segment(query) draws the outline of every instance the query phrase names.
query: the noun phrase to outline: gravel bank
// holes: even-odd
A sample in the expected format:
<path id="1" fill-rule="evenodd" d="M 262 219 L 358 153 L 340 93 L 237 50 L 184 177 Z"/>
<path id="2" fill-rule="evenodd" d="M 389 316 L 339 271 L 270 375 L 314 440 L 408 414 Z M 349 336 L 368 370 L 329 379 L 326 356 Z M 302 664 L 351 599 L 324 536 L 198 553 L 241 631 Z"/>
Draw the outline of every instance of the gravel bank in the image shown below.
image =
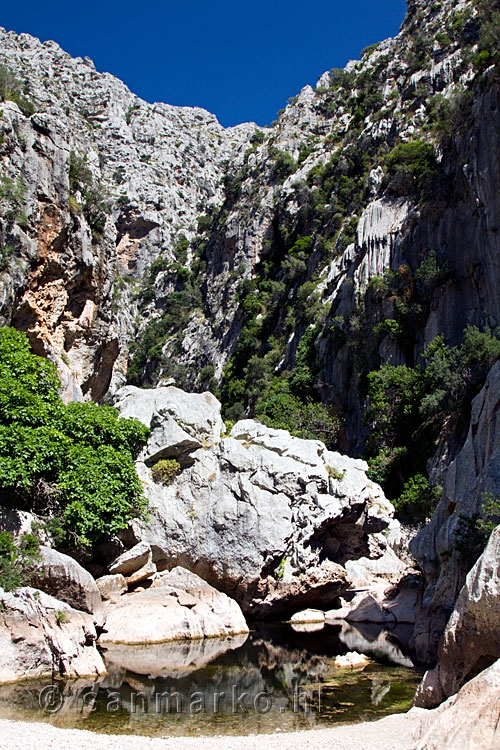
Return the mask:
<path id="1" fill-rule="evenodd" d="M 103 735 L 75 729 L 59 729 L 46 724 L 0 720 L 0 745 L 11 750 L 180 750 L 267 750 L 298 750 L 384 750 L 414 750 L 416 746 L 415 738 L 420 725 L 420 716 L 413 713 L 393 715 L 378 721 L 339 727 L 284 734 L 242 736 L 190 737 L 176 737 L 160 739 L 123 735 Z"/>

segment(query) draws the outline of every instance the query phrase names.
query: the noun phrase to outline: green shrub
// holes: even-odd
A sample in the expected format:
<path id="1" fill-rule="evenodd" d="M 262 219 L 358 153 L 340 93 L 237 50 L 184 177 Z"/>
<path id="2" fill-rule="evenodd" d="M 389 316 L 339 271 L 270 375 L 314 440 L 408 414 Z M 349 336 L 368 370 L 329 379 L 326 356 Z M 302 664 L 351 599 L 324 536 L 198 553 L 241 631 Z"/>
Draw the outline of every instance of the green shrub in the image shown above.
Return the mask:
<path id="1" fill-rule="evenodd" d="M 0 586 L 6 591 L 12 591 L 22 586 L 29 584 L 39 562 L 41 558 L 39 550 L 39 540 L 32 534 L 23 534 L 16 545 L 11 534 L 6 531 L 0 531 Z"/>
<path id="2" fill-rule="evenodd" d="M 309 400 L 304 401 L 292 394 L 289 380 L 285 378 L 275 378 L 262 397 L 257 403 L 255 417 L 267 426 L 277 429 L 283 429 L 300 438 L 322 440 L 328 448 L 334 447 L 340 427 L 340 420 L 331 413 L 327 407 L 320 403 Z"/>
<path id="3" fill-rule="evenodd" d="M 441 48 L 445 48 L 451 45 L 452 41 L 448 33 L 444 32 L 441 32 L 436 35 L 436 40 L 440 46 Z"/>
<path id="4" fill-rule="evenodd" d="M 269 151 L 271 157 L 274 161 L 273 168 L 274 173 L 279 182 L 284 182 L 286 178 L 295 172 L 297 168 L 297 164 L 291 155 L 287 152 L 272 147 Z"/>
<path id="5" fill-rule="evenodd" d="M 492 531 L 500 524 L 500 495 L 492 493 L 483 493 L 480 512 L 469 516 L 459 513 L 455 530 L 454 548 L 468 569 L 473 565 L 485 549 Z"/>
<path id="6" fill-rule="evenodd" d="M 60 626 L 69 622 L 69 617 L 67 613 L 66 612 L 62 610 L 58 610 L 56 613 L 56 621 L 59 626 Z"/>
<path id="7" fill-rule="evenodd" d="M 254 131 L 254 132 L 250 138 L 250 143 L 253 145 L 259 145 L 263 143 L 265 141 L 266 137 L 264 131 L 258 129 Z"/>
<path id="8" fill-rule="evenodd" d="M 22 207 L 24 203 L 25 187 L 19 178 L 14 180 L 5 176 L 0 176 L 0 201 L 5 203 L 8 207 L 5 213 L 7 220 L 16 223 L 24 228 L 28 227 L 28 218 Z"/>
<path id="9" fill-rule="evenodd" d="M 106 201 L 106 196 L 102 187 L 94 179 L 92 173 L 87 164 L 86 157 L 71 151 L 69 161 L 69 180 L 70 194 L 73 195 L 73 206 L 76 202 L 75 193 L 79 192 L 83 200 L 82 211 L 89 224 L 95 237 L 99 237 L 102 233 L 104 229 L 108 207 Z"/>
<path id="10" fill-rule="evenodd" d="M 11 71 L 3 64 L 0 67 L 0 100 L 7 101 L 12 101 L 17 104 L 20 109 L 25 116 L 31 116 L 35 110 L 33 103 L 21 94 L 21 86 Z"/>
<path id="11" fill-rule="evenodd" d="M 0 498 L 3 505 L 37 511 L 46 517 L 60 517 L 67 543 L 94 544 L 124 529 L 131 517 L 144 514 L 146 504 L 141 484 L 135 471 L 134 458 L 150 431 L 136 419 L 119 419 L 118 411 L 108 406 L 99 407 L 91 403 L 63 404 L 59 396 L 59 382 L 54 364 L 43 358 L 32 354 L 26 335 L 8 327 L 0 330 Z"/>
<path id="12" fill-rule="evenodd" d="M 433 146 L 420 140 L 398 144 L 388 155 L 386 159 L 386 164 L 388 175 L 393 176 L 400 170 L 404 171 L 412 177 L 417 192 L 421 195 L 428 192 L 431 188 L 439 173 L 439 168 Z"/>
<path id="13" fill-rule="evenodd" d="M 416 474 L 407 481 L 404 486 L 403 491 L 399 497 L 393 501 L 394 506 L 400 518 L 412 523 L 424 523 L 431 517 L 441 493 L 441 487 L 437 487 L 431 488 L 427 478 L 421 474 Z"/>
<path id="14" fill-rule="evenodd" d="M 181 467 L 179 463 L 176 459 L 162 459 L 152 466 L 152 473 L 154 481 L 161 484 L 167 485 L 180 473 Z"/>
<path id="15" fill-rule="evenodd" d="M 346 472 L 337 470 L 336 468 L 329 465 L 327 465 L 326 470 L 330 478 L 334 479 L 338 481 L 342 481 L 344 479 L 345 475 Z"/>

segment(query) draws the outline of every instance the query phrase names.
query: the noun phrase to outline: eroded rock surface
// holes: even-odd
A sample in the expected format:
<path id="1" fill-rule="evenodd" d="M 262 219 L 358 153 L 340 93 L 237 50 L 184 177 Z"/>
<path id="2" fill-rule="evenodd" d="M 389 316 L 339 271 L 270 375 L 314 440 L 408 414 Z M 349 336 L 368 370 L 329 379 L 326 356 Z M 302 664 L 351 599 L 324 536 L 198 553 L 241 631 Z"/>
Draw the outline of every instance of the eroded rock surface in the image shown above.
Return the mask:
<path id="1" fill-rule="evenodd" d="M 497 750 L 500 746 L 500 726 L 499 722 L 500 692 L 500 661 L 496 661 L 493 665 L 486 669 L 460 689 L 458 693 L 449 699 L 438 708 L 423 714 L 422 727 L 419 732 L 420 738 L 417 744 L 417 750 L 480 750 Z"/>
<path id="2" fill-rule="evenodd" d="M 470 546 L 460 524 L 460 516 L 472 518 L 481 512 L 485 494 L 500 494 L 500 363 L 496 363 L 491 369 L 485 385 L 473 403 L 469 431 L 463 448 L 447 470 L 441 499 L 431 521 L 411 542 L 410 547 L 426 577 L 427 586 L 423 597 L 422 610 L 415 628 L 415 644 L 420 660 L 431 663 L 435 660 L 438 644 L 464 582 L 467 571 L 467 561 L 463 559 L 463 552 Z M 456 542 L 461 542 L 462 551 L 456 549 Z"/>
<path id="3" fill-rule="evenodd" d="M 102 674 L 106 671 L 101 657 L 95 645 L 96 633 L 92 617 L 86 613 L 73 609 L 69 605 L 33 588 L 22 588 L 16 594 L 7 593 L 0 589 L 0 600 L 2 604 L 0 615 L 0 682 L 6 682 L 37 677 L 78 677 Z"/>
<path id="4" fill-rule="evenodd" d="M 282 430 L 274 430 L 252 420 L 243 420 L 234 425 L 229 436 L 221 439 L 220 405 L 211 394 L 187 394 L 173 387 L 147 391 L 128 387 L 117 393 L 116 403 L 125 416 L 136 416 L 154 430 L 136 466 L 150 503 L 150 519 L 147 524 L 134 521 L 131 526 L 130 543 L 150 545 L 154 561 L 160 569 L 180 565 L 193 571 L 213 585 L 236 599 L 248 614 L 259 617 L 294 613 L 303 607 L 329 605 L 346 587 L 344 562 L 371 554 L 383 555 L 380 539 L 372 549 L 369 538 L 389 525 L 394 510 L 379 487 L 366 477 L 367 463 L 327 450 L 322 442 L 297 438 Z M 150 466 L 159 458 L 178 455 L 183 470 L 166 486 L 154 481 Z M 176 439 L 178 428 L 190 436 L 191 444 Z M 179 443 L 183 453 L 176 453 Z"/>

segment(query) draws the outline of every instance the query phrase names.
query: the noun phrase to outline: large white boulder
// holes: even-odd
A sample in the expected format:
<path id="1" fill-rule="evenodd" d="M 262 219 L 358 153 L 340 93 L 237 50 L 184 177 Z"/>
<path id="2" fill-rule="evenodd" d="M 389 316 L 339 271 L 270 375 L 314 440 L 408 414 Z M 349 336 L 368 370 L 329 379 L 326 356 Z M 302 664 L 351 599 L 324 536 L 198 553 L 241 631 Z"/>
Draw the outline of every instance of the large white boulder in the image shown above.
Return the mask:
<path id="1" fill-rule="evenodd" d="M 104 646 L 111 644 L 151 644 L 174 640 L 234 635 L 248 632 L 248 628 L 240 608 L 236 602 L 212 587 L 196 575 L 187 570 L 177 567 L 171 571 L 159 574 L 150 589 L 122 596 L 116 604 L 107 604 L 107 614 L 104 633 L 99 637 L 99 643 Z"/>
<path id="2" fill-rule="evenodd" d="M 182 457 L 198 448 L 209 446 L 219 441 L 224 424 L 220 416 L 220 404 L 211 393 L 187 393 L 173 386 L 150 389 L 140 389 L 134 386 L 125 386 L 115 394 L 114 404 L 120 411 L 123 417 L 134 417 L 151 429 L 151 436 L 140 457 L 143 461 L 153 462 L 170 457 Z"/>
<path id="3" fill-rule="evenodd" d="M 333 601 L 346 587 L 344 562 L 371 555 L 369 536 L 385 529 L 394 513 L 379 486 L 367 479 L 365 462 L 328 451 L 321 441 L 299 439 L 282 430 L 271 429 L 253 420 L 242 420 L 234 426 L 229 436 L 221 438 L 220 404 L 209 394 L 187 394 L 175 388 L 148 390 L 127 387 L 118 392 L 115 403 L 125 416 L 135 416 L 153 426 L 153 434 L 138 460 L 137 468 L 150 504 L 149 522 L 131 522 L 128 544 L 143 542 L 151 547 L 154 561 L 160 570 L 180 565 L 193 571 L 213 585 L 236 599 L 250 616 L 289 615 L 308 606 L 331 606 Z M 159 458 L 176 455 L 183 469 L 167 486 L 154 481 L 150 466 Z M 181 452 L 170 428 L 174 423 L 189 435 L 191 443 L 183 442 Z"/>

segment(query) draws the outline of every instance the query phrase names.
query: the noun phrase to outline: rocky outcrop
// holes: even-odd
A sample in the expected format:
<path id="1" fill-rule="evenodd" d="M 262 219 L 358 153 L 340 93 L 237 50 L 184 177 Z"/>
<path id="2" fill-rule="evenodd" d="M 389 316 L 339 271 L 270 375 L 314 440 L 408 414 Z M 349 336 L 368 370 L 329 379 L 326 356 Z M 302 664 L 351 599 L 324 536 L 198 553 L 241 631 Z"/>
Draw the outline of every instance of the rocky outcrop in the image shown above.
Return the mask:
<path id="1" fill-rule="evenodd" d="M 152 644 L 175 640 L 188 639 L 209 638 L 247 633 L 248 628 L 238 604 L 222 593 L 217 591 L 196 575 L 177 566 L 173 570 L 156 575 L 151 589 L 131 594 L 126 594 L 116 603 L 107 605 L 107 613 L 104 631 L 99 639 L 100 645 L 106 647 L 110 644 Z"/>
<path id="2" fill-rule="evenodd" d="M 473 403 L 469 431 L 463 448 L 447 470 L 441 500 L 429 524 L 425 526 L 411 543 L 411 549 L 426 577 L 427 587 L 424 594 L 421 613 L 415 628 L 415 645 L 421 661 L 433 662 L 439 641 L 464 581 L 467 570 L 467 549 L 473 553 L 474 538 L 467 538 L 471 531 L 465 531 L 461 516 L 470 519 L 481 515 L 485 494 L 498 494 L 500 490 L 500 362 L 491 369 L 484 387 Z"/>
<path id="3" fill-rule="evenodd" d="M 112 575 L 120 574 L 124 576 L 129 576 L 136 572 L 146 564 L 151 561 L 151 547 L 147 544 L 143 542 L 137 544 L 131 549 L 126 551 L 117 558 L 110 564 L 109 569 Z"/>
<path id="4" fill-rule="evenodd" d="M 106 671 L 101 657 L 95 646 L 96 632 L 92 618 L 89 614 L 73 609 L 69 605 L 33 588 L 23 588 L 15 594 L 7 593 L 0 589 L 0 682 L 39 677 L 76 677 L 102 674 Z"/>
<path id="5" fill-rule="evenodd" d="M 410 574 L 402 578 L 397 585 L 388 587 L 379 583 L 357 593 L 348 601 L 341 599 L 341 608 L 330 610 L 327 614 L 327 621 L 332 622 L 343 620 L 354 623 L 376 623 L 391 626 L 414 623 L 421 593 L 421 581 L 419 575 Z"/>
<path id="6" fill-rule="evenodd" d="M 500 526 L 493 531 L 486 549 L 468 575 L 439 645 L 437 666 L 425 675 L 415 697 L 415 705 L 427 708 L 437 706 L 445 699 L 457 693 L 460 688 L 484 669 L 500 658 Z"/>
<path id="7" fill-rule="evenodd" d="M 252 420 L 239 421 L 228 436 L 221 439 L 220 405 L 211 394 L 186 394 L 173 387 L 142 391 L 129 387 L 117 393 L 115 402 L 125 416 L 136 416 L 153 429 L 151 436 L 136 465 L 150 503 L 150 519 L 147 524 L 132 521 L 129 539 L 146 551 L 148 544 L 158 568 L 186 567 L 237 600 L 248 614 L 258 617 L 292 614 L 305 606 L 329 605 L 346 586 L 343 564 L 350 559 L 384 552 L 379 539 L 372 549 L 370 538 L 387 526 L 394 511 L 378 486 L 366 478 L 367 463 L 328 451 L 321 442 L 293 437 L 286 431 L 270 429 Z M 152 462 L 167 456 L 177 456 L 183 470 L 167 485 L 155 483 L 151 469 Z M 119 560 L 110 571 L 120 572 Z M 181 429 L 185 437 L 176 437 Z"/>
<path id="8" fill-rule="evenodd" d="M 95 581 L 89 572 L 84 569 L 76 560 L 54 549 L 41 546 L 41 560 L 32 582 L 33 586 L 56 598 L 69 604 L 72 608 L 92 614 L 99 615 L 102 608 L 102 602 L 100 593 Z"/>
<path id="9" fill-rule="evenodd" d="M 220 415 L 220 404 L 211 393 L 189 394 L 176 387 L 159 388 L 147 390 L 137 388 L 133 386 L 128 386 L 121 389 L 114 397 L 113 402 L 120 411 L 121 417 L 138 419 L 151 428 L 151 435 L 138 460 L 150 465 L 164 458 L 174 457 L 181 462 L 189 459 L 189 454 L 200 448 L 206 448 L 218 443 L 225 428 Z"/>
<path id="10" fill-rule="evenodd" d="M 461 688 L 459 692 L 437 708 L 422 715 L 417 750 L 489 750 L 500 747 L 499 711 L 500 699 L 500 660 L 493 664 Z"/>

